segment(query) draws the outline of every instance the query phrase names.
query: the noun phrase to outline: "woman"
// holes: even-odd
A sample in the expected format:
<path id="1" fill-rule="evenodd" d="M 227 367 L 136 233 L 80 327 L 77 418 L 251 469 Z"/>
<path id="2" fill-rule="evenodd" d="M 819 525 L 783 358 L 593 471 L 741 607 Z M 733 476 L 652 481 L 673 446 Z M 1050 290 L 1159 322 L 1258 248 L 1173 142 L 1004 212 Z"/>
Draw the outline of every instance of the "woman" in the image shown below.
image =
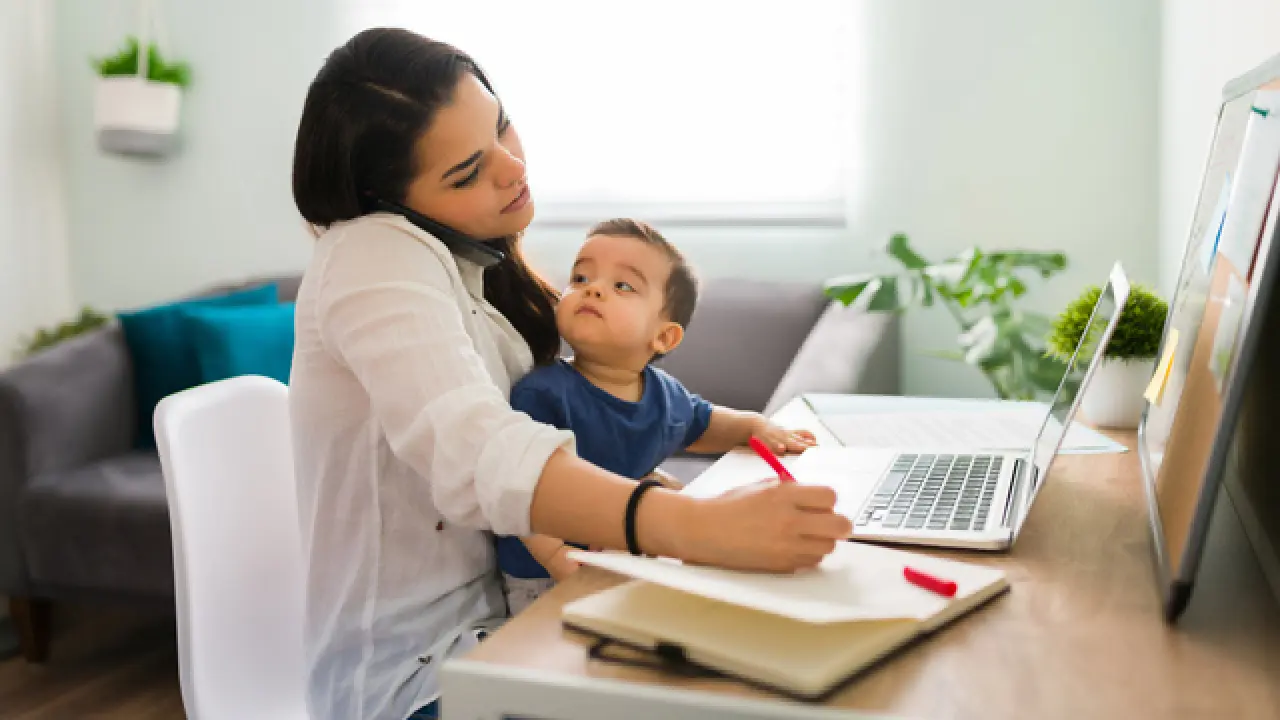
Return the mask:
<path id="1" fill-rule="evenodd" d="M 398 718 L 434 712 L 440 662 L 475 645 L 475 630 L 505 615 L 490 534 L 540 534 L 735 568 L 786 571 L 816 565 L 850 529 L 829 489 L 766 483 L 714 500 L 697 500 L 614 476 L 575 457 L 572 435 L 537 423 L 507 405 L 509 387 L 537 362 L 550 362 L 559 348 L 552 307 L 558 296 L 524 263 L 518 240 L 534 214 L 519 137 L 477 64 L 458 50 L 402 30 L 376 29 L 362 32 L 329 57 L 308 91 L 297 137 L 293 181 L 296 204 L 319 238 L 298 295 L 291 403 L 308 580 L 306 628 L 309 700 L 313 718 Z M 505 259 L 486 269 L 401 216 L 407 208 L 498 249 Z"/>

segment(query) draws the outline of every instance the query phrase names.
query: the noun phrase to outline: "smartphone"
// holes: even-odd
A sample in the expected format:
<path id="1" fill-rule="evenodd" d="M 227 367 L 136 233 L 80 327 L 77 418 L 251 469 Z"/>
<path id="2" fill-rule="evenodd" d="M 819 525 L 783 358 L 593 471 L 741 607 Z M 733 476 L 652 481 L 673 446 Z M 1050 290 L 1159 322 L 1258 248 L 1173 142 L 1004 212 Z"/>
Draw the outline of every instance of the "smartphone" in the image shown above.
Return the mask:
<path id="1" fill-rule="evenodd" d="M 373 198 L 374 206 L 380 210 L 400 215 L 416 226 L 432 235 L 443 243 L 456 255 L 485 268 L 494 266 L 502 262 L 506 257 L 503 252 L 485 243 L 430 218 L 403 205 L 378 198 Z"/>

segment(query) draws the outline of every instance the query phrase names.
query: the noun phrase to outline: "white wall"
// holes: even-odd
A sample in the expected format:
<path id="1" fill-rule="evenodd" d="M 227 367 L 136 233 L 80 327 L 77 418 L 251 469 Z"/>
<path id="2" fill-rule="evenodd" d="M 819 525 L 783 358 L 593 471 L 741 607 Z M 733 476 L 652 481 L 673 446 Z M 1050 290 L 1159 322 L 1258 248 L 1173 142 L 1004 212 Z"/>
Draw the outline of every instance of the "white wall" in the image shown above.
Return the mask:
<path id="1" fill-rule="evenodd" d="M 54 25 L 49 6 L 42 0 L 10 0 L 0 4 L 0 368 L 11 361 L 18 339 L 40 326 L 64 319 L 71 310 L 71 295 L 67 259 L 61 154 L 56 129 L 57 75 L 54 69 Z"/>
<path id="2" fill-rule="evenodd" d="M 1168 292 L 1175 284 L 1186 245 L 1200 182 L 1210 145 L 1224 84 L 1280 52 L 1280 0 L 1165 0 L 1163 10 L 1160 145 L 1160 286 Z"/>
<path id="3" fill-rule="evenodd" d="M 1028 3 L 1023 0 L 865 0 L 865 36 L 850 39 L 860 47 L 866 110 L 857 130 L 857 174 L 851 231 L 670 231 L 705 275 L 818 279 L 886 264 L 867 255 L 893 231 L 907 232 L 933 258 L 970 246 L 1062 249 L 1070 254 L 1072 269 L 1030 302 L 1051 311 L 1089 282 L 1100 282 L 1112 261 L 1120 258 L 1138 280 L 1155 281 L 1157 151 L 1152 111 L 1158 99 L 1159 0 L 1082 0 Z M 186 109 L 186 149 L 167 164 L 143 164 L 103 157 L 92 147 L 87 54 L 108 51 L 123 28 L 108 30 L 110 4 L 60 0 L 60 57 L 72 185 L 72 240 L 75 288 L 82 299 L 111 308 L 149 302 L 221 279 L 302 266 L 309 248 L 290 199 L 288 177 L 296 119 L 306 85 L 326 52 L 342 38 L 331 37 L 325 19 L 330 4 L 291 0 L 168 3 L 168 24 L 175 44 L 195 65 L 196 81 Z M 922 357 L 922 349 L 954 347 L 955 327 L 943 313 L 909 316 L 905 335 L 906 389 L 913 393 L 989 394 L 985 380 L 964 366 Z M 530 256 L 553 271 L 564 267 L 581 233 L 535 228 L 528 238 Z"/>
<path id="4" fill-rule="evenodd" d="M 695 231 L 671 232 L 704 272 L 811 279 L 890 265 L 866 255 L 894 232 L 906 232 L 929 258 L 940 259 L 968 247 L 1062 250 L 1069 255 L 1070 269 L 1027 298 L 1029 306 L 1053 313 L 1085 285 L 1104 282 L 1110 265 L 1119 259 L 1137 282 L 1156 283 L 1157 149 L 1155 118 L 1159 73 L 1160 11 L 1158 0 L 1082 0 L 1028 3 L 1023 0 L 872 0 L 863 4 L 864 34 L 860 39 L 864 109 L 860 124 L 850 233 L 811 231 L 799 237 L 774 234 L 771 244 L 751 244 L 739 235 L 712 241 Z M 966 366 L 925 356 L 924 350 L 955 348 L 956 327 L 949 315 L 940 309 L 907 315 L 904 336 L 904 390 L 910 394 L 991 395 L 986 379 Z M 533 231 L 530 256 L 558 267 L 568 262 L 579 235 Z"/>
<path id="5" fill-rule="evenodd" d="M 1060 249 L 1069 255 L 1069 270 L 1027 298 L 1031 307 L 1054 312 L 1087 284 L 1104 282 L 1109 266 L 1118 259 L 1138 281 L 1155 282 L 1156 146 L 1152 117 L 1158 76 L 1159 8 L 1156 0 L 1074 0 L 1070 2 L 1026 2 L 1022 0 L 968 0 L 962 4 L 922 0 L 872 2 L 869 17 L 865 196 L 858 216 L 860 236 L 870 240 L 898 230 L 910 234 L 930 257 L 943 256 L 973 244 L 988 248 Z M 955 325 L 942 310 L 908 319 L 905 335 L 905 377 L 909 392 L 942 395 L 989 392 L 985 382 L 969 372 L 970 385 L 957 382 L 960 371 L 947 362 L 920 356 L 922 348 L 953 348 Z"/>
<path id="6" fill-rule="evenodd" d="M 311 247 L 291 198 L 290 177 L 294 137 L 306 87 L 335 42 L 329 29 L 331 13 L 329 0 L 223 0 L 219 2 L 161 1 L 168 38 L 178 54 L 192 64 L 194 81 L 183 108 L 183 148 L 177 156 L 162 162 L 131 160 L 102 154 L 96 149 L 92 125 L 93 77 L 88 59 L 112 53 L 133 28 L 132 0 L 58 0 L 59 60 L 70 184 L 70 229 L 73 278 L 78 300 L 109 309 L 139 305 L 185 293 L 204 285 L 261 273 L 301 269 Z"/>

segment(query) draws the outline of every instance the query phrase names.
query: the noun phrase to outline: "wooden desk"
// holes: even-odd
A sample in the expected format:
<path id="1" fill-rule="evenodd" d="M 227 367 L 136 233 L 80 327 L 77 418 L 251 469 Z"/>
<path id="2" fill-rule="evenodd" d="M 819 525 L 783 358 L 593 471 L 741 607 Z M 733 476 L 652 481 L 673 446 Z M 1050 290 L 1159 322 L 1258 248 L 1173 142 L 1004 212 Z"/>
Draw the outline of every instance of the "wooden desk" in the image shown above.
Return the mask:
<path id="1" fill-rule="evenodd" d="M 1009 573 L 1011 592 L 860 676 L 830 701 L 829 706 L 872 713 L 930 717 L 1084 718 L 1280 718 L 1280 613 L 1245 543 L 1227 496 L 1220 497 L 1200 580 L 1181 624 L 1169 628 L 1161 618 L 1136 452 L 1122 454 L 1059 456 L 1013 550 L 1007 554 L 930 551 L 1002 567 Z M 595 680 L 609 690 L 592 696 L 595 709 L 585 709 L 570 697 L 554 700 L 550 689 L 533 709 L 510 698 L 505 705 L 544 717 L 643 717 L 623 711 L 622 702 L 607 712 L 600 704 L 629 687 L 659 707 L 663 689 L 693 690 L 678 698 L 703 708 L 682 715 L 671 703 L 649 717 L 704 717 L 722 710 L 743 717 L 826 717 L 830 714 L 728 681 L 686 679 L 652 671 L 587 660 L 588 639 L 560 626 L 559 611 L 566 602 L 617 584 L 622 578 L 587 567 L 513 620 L 445 673 L 445 709 L 449 716 L 491 717 L 466 711 L 465 700 L 476 688 L 451 690 L 461 674 L 483 679 L 494 694 L 503 675 L 522 676 L 530 687 L 563 683 L 563 693 L 587 692 Z M 1125 433 L 1114 438 L 1133 448 L 1135 436 Z M 737 698 L 762 699 L 762 703 L 737 704 Z"/>

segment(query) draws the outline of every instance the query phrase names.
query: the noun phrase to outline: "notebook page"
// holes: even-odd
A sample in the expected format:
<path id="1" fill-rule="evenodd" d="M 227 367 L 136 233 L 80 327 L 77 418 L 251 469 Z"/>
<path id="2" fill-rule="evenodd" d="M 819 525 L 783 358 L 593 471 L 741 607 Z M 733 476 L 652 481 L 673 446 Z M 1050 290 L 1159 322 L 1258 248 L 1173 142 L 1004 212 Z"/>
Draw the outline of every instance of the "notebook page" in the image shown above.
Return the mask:
<path id="1" fill-rule="evenodd" d="M 922 620 L 941 612 L 949 603 L 960 600 L 1004 579 L 1004 573 L 998 569 L 947 560 L 915 553 L 855 542 L 840 542 L 817 568 L 788 575 L 750 573 L 683 564 L 670 558 L 638 557 L 620 553 L 572 552 L 571 558 L 627 576 L 712 599 L 810 623 L 830 623 L 857 620 L 904 618 Z M 955 598 L 945 598 L 905 581 L 902 568 L 908 566 L 957 583 L 959 589 Z"/>
<path id="2" fill-rule="evenodd" d="M 826 485 L 836 490 L 839 498 L 836 512 L 852 518 L 884 472 L 892 463 L 895 453 L 885 450 L 850 449 L 837 446 L 821 446 L 807 449 L 803 454 L 785 456 L 780 459 L 800 484 Z M 728 491 L 777 476 L 752 450 L 741 448 L 729 452 L 684 488 L 681 493 L 696 497 L 716 497 Z"/>

